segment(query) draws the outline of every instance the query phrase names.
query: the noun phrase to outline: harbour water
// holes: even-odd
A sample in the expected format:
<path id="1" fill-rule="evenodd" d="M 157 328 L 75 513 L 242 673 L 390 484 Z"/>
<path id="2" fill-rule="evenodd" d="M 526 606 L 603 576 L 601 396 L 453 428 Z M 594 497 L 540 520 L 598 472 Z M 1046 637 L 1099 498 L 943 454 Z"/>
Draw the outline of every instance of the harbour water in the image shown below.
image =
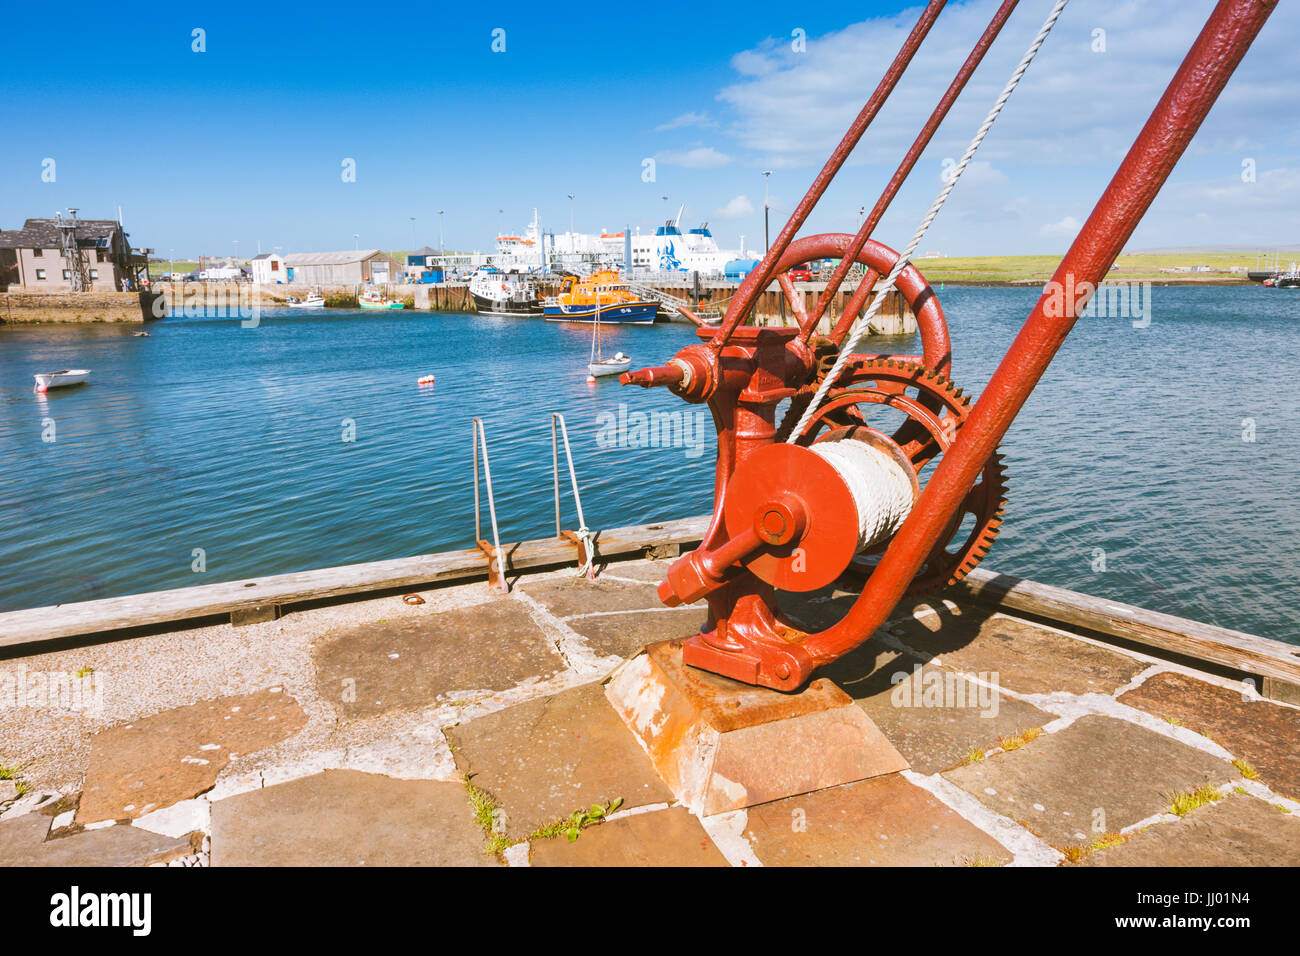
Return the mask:
<path id="1" fill-rule="evenodd" d="M 711 509 L 713 434 L 706 412 L 667 393 L 585 381 L 591 329 L 537 321 L 417 312 L 273 311 L 250 329 L 237 319 L 171 318 L 149 325 L 147 338 L 124 326 L 39 326 L 0 329 L 0 611 L 467 547 L 474 538 L 470 416 L 485 421 L 503 540 L 545 536 L 553 531 L 550 412 L 565 413 L 589 527 L 600 528 L 701 514 Z M 1300 488 L 1300 293 L 1259 288 L 1154 288 L 1148 326 L 1138 329 L 1129 318 L 1083 318 L 1006 438 L 1011 488 L 1006 522 L 985 567 L 1299 644 Z M 952 328 L 955 381 L 971 392 L 982 387 L 1036 299 L 1034 288 L 948 288 L 940 293 Z M 694 336 L 689 326 L 608 327 L 604 353 L 623 350 L 640 366 L 661 363 Z M 92 368 L 91 384 L 38 397 L 31 389 L 32 373 L 66 367 Z M 919 346 L 907 338 L 872 341 L 882 351 L 915 352 Z M 577 527 L 566 487 L 564 526 Z M 415 384 L 433 373 L 434 387 Z"/>

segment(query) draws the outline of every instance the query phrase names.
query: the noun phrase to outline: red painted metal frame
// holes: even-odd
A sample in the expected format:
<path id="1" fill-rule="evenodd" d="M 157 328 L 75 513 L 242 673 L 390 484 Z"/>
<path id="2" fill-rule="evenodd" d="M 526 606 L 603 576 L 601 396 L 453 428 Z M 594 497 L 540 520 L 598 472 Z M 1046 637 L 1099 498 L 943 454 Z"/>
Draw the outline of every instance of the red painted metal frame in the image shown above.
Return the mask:
<path id="1" fill-rule="evenodd" d="M 799 340 L 806 343 L 847 274 L 859 251 L 871 236 L 932 137 L 1017 5 L 1018 0 L 1004 0 L 901 162 L 835 269 L 814 308 L 801 323 Z M 831 338 L 837 345 L 842 342 L 854 318 L 859 314 L 879 276 L 868 273 L 857 288 Z"/>
<path id="2" fill-rule="evenodd" d="M 952 447 L 948 449 L 848 615 L 828 630 L 802 642 L 815 664 L 830 662 L 858 645 L 884 622 L 938 539 L 949 519 L 1040 379 L 1090 298 L 1155 198 L 1276 4 L 1278 0 L 1220 0 L 1131 148 L 1053 276 L 1054 289 L 1075 289 L 1075 299 L 1060 317 L 1047 314 L 1053 288 L 1046 288 L 975 406 Z"/>
<path id="3" fill-rule="evenodd" d="M 861 138 L 867 128 L 890 95 L 943 8 L 947 0 L 931 0 L 926 7 L 877 87 L 798 205 L 757 268 L 748 275 L 733 298 L 719 330 L 708 345 L 715 354 L 720 352 L 735 330 L 748 315 L 759 291 L 767 288 L 776 272 L 776 263 Z"/>
<path id="4" fill-rule="evenodd" d="M 807 635 L 780 617 L 772 588 L 734 562 L 758 548 L 765 513 L 795 514 L 797 524 L 815 519 L 820 502 L 797 480 L 797 451 L 783 474 L 758 477 L 772 504 L 760 507 L 753 528 L 727 527 L 723 516 L 731 478 L 739 471 L 752 477 L 758 469 L 742 467 L 774 442 L 776 406 L 812 378 L 816 362 L 799 330 L 737 327 L 749 305 L 734 303 L 723 328 L 708 342 L 683 348 L 668 366 L 626 374 L 624 384 L 666 385 L 689 402 L 709 402 L 719 434 L 714 520 L 699 549 L 680 560 L 660 589 L 666 599 L 706 595 L 710 607 L 709 624 L 684 647 L 685 662 L 739 679 L 783 690 L 798 689 L 816 668 L 855 648 L 883 623 L 947 528 L 955 512 L 1072 327 L 1078 315 L 1150 205 L 1278 0 L 1220 0 L 1105 192 L 903 524 L 890 543 L 847 616 L 825 631 Z M 763 275 L 750 290 L 766 287 L 777 267 L 808 259 L 811 248 L 836 248 L 847 256 L 860 237 L 811 237 L 794 243 L 793 235 L 856 140 L 853 126 L 764 261 Z M 923 317 L 921 327 L 927 366 L 946 369 L 949 361 L 947 331 L 932 293 L 917 273 L 899 288 Z M 864 256 L 874 273 L 885 272 L 895 260 L 885 247 L 863 242 Z M 1058 316 L 1048 306 L 1063 290 L 1072 298 Z M 808 561 L 824 560 L 811 552 Z"/>

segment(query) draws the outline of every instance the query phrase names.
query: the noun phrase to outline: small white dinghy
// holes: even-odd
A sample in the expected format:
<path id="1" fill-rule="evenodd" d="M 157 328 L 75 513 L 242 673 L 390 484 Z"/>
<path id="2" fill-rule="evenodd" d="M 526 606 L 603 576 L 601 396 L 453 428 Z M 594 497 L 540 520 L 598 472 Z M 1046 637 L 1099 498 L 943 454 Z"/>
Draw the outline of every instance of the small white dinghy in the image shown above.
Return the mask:
<path id="1" fill-rule="evenodd" d="M 593 327 L 593 336 L 588 368 L 588 382 L 594 382 L 596 378 L 620 374 L 630 369 L 631 358 L 620 351 L 613 357 L 606 359 L 601 355 L 601 303 L 598 295 L 596 304 Z"/>
<path id="2" fill-rule="evenodd" d="M 44 392 L 51 388 L 70 386 L 85 383 L 91 370 L 83 369 L 65 369 L 49 373 L 35 374 L 35 391 Z"/>
<path id="3" fill-rule="evenodd" d="M 613 357 L 599 361 L 590 362 L 588 366 L 589 374 L 594 377 L 599 377 L 619 374 L 629 370 L 632 363 L 631 357 L 624 354 L 620 351 Z"/>

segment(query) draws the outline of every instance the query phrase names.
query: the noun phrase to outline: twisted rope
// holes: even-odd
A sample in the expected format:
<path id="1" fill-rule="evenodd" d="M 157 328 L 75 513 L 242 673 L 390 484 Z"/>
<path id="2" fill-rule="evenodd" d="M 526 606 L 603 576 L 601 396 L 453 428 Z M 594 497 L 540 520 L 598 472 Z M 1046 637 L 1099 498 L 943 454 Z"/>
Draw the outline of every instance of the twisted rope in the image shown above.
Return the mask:
<path id="1" fill-rule="evenodd" d="M 867 333 L 871 322 L 882 306 L 888 293 L 892 289 L 961 176 L 1064 9 L 1069 0 L 1057 0 L 1049 15 L 967 148 L 951 177 L 940 191 L 905 249 L 899 256 L 889 274 L 881 284 L 866 312 L 856 320 L 831 370 L 824 378 L 813 398 L 787 439 L 787 443 L 794 443 L 815 414 L 863 336 Z"/>

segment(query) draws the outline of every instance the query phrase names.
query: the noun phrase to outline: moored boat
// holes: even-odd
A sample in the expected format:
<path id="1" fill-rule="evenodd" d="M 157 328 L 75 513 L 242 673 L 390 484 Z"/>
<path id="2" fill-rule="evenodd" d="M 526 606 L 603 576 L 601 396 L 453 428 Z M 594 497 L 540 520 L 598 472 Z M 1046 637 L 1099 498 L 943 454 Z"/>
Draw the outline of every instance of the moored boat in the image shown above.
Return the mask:
<path id="1" fill-rule="evenodd" d="M 293 308 L 307 308 L 312 309 L 325 307 L 325 299 L 319 292 L 313 291 L 304 299 L 300 299 L 294 296 L 289 296 L 287 300 L 288 307 Z"/>
<path id="2" fill-rule="evenodd" d="M 360 308 L 365 309 L 404 309 L 404 303 L 390 299 L 377 290 L 369 289 L 359 294 L 358 301 Z"/>
<path id="3" fill-rule="evenodd" d="M 71 386 L 83 383 L 87 380 L 90 370 L 86 369 L 65 369 L 49 373 L 34 374 L 35 390 L 39 392 L 45 392 L 51 388 Z"/>
<path id="4" fill-rule="evenodd" d="M 615 356 L 599 361 L 593 361 L 588 364 L 589 374 L 594 377 L 600 377 L 619 374 L 630 369 L 632 362 L 631 357 L 619 352 Z"/>
<path id="5" fill-rule="evenodd" d="M 588 276 L 565 275 L 559 295 L 542 300 L 547 321 L 593 323 L 598 320 L 606 324 L 653 324 L 660 306 L 657 301 L 643 299 L 622 281 L 615 269 L 601 269 Z"/>
<path id="6" fill-rule="evenodd" d="M 489 268 L 478 271 L 470 278 L 469 289 L 479 314 L 498 317 L 538 317 L 544 314 L 541 302 L 528 279 L 516 272 L 507 273 Z"/>

